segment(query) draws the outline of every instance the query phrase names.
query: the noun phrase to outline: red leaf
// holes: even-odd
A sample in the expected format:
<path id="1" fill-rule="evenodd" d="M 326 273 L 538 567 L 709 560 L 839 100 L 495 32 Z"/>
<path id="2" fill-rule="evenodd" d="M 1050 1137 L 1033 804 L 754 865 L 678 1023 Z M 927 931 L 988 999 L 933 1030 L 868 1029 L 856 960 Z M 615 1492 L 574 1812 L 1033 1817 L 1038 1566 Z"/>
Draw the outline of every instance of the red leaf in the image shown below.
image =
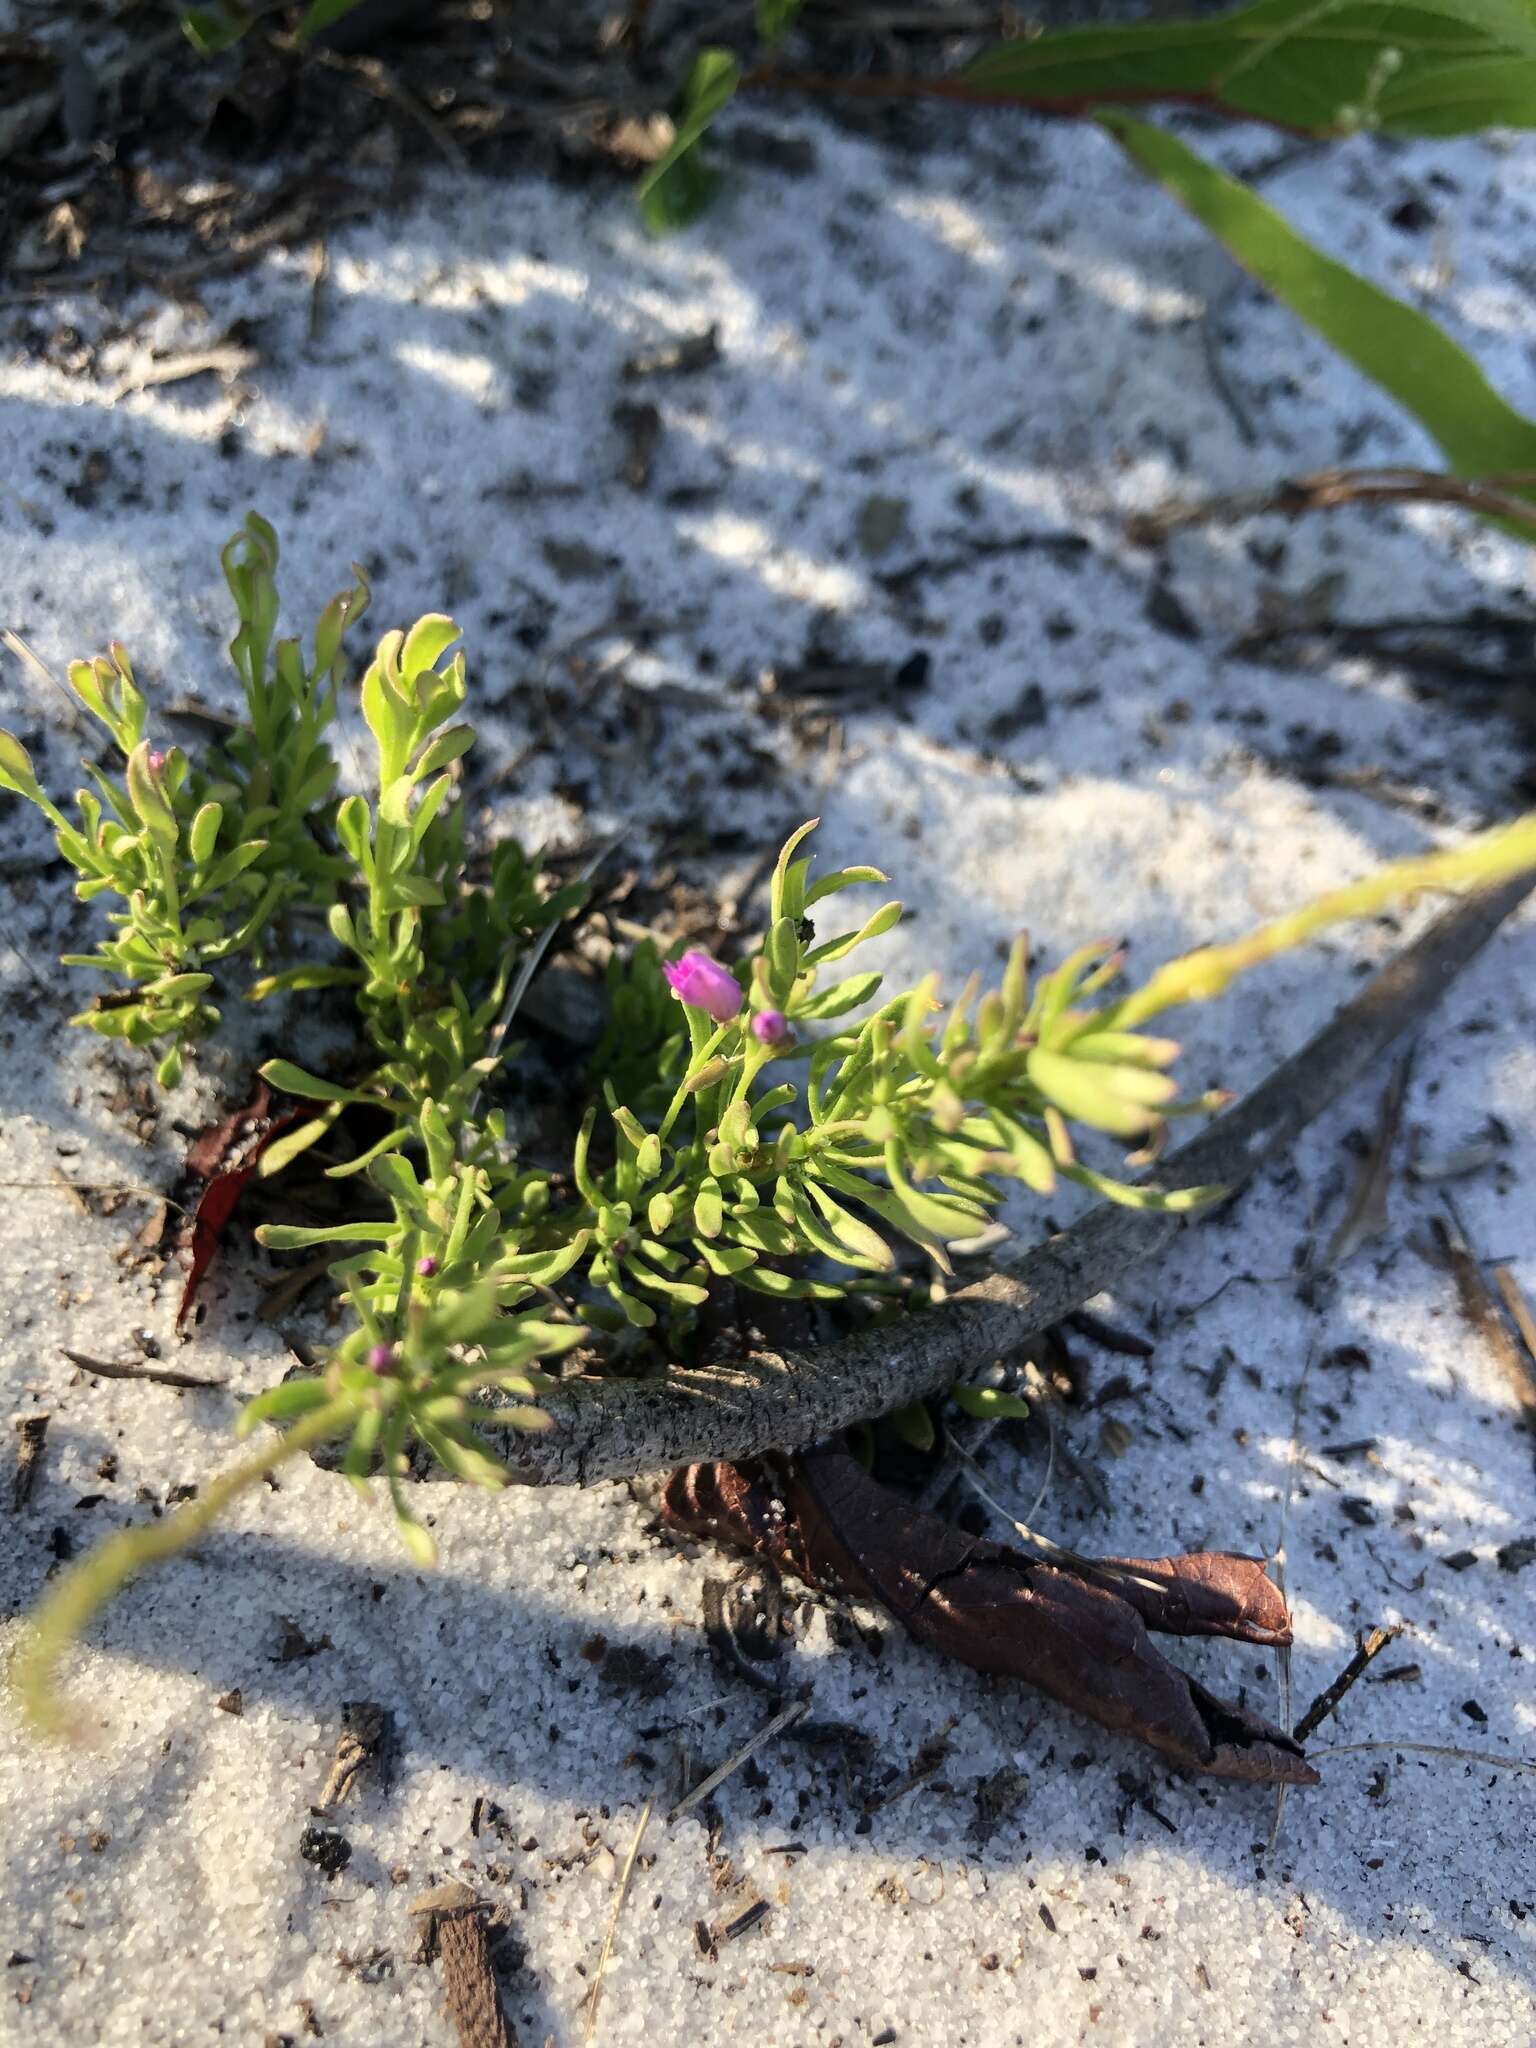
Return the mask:
<path id="1" fill-rule="evenodd" d="M 740 1467 L 720 1463 L 675 1472 L 663 1495 L 663 1517 L 673 1526 L 751 1551 L 816 1586 L 843 1590 L 883 1605 L 916 1640 L 976 1670 L 1020 1678 L 1106 1726 L 1145 1742 L 1188 1769 L 1219 1776 L 1304 1784 L 1318 1781 L 1298 1744 L 1249 1710 L 1221 1701 L 1158 1653 L 1147 1629 L 1276 1644 L 1290 1639 L 1284 1599 L 1256 1560 L 1213 1553 L 1154 1560 L 1100 1560 L 1065 1566 L 967 1535 L 877 1483 L 845 1452 L 822 1451 Z"/>
<path id="2" fill-rule="evenodd" d="M 206 1128 L 195 1140 L 187 1155 L 188 1172 L 206 1183 L 198 1197 L 183 1243 L 189 1254 L 188 1272 L 176 1318 L 179 1327 L 185 1320 L 244 1188 L 255 1172 L 267 1145 L 306 1114 L 301 1108 L 273 1113 L 273 1092 L 267 1082 L 259 1079 L 249 1104 Z"/>

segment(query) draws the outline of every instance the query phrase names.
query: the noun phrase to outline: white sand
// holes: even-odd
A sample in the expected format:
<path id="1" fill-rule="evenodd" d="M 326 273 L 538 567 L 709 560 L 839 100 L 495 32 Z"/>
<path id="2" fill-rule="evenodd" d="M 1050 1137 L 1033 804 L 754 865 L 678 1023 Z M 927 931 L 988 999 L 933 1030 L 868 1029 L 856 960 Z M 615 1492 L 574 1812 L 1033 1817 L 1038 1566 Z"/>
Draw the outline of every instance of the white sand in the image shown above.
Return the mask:
<path id="1" fill-rule="evenodd" d="M 980 121 L 963 153 L 911 162 L 805 121 L 820 167 L 800 182 L 761 172 L 688 238 L 648 243 L 622 196 L 445 184 L 417 214 L 338 236 L 315 339 L 304 263 L 284 258 L 52 368 L 30 346 L 51 317 L 10 312 L 0 391 L 2 616 L 54 664 L 121 635 L 156 693 L 225 695 L 216 547 L 252 503 L 283 532 L 289 621 L 306 625 L 357 554 L 376 567 L 374 631 L 444 603 L 466 624 L 492 763 L 539 739 L 515 628 L 542 626 L 546 659 L 633 600 L 660 628 L 629 676 L 718 700 L 609 760 L 538 753 L 495 801 L 505 822 L 570 841 L 579 791 L 644 854 L 647 823 L 714 805 L 751 841 L 820 810 L 825 854 L 887 865 L 919 915 L 886 944 L 895 972 L 941 966 L 951 989 L 1024 923 L 1047 952 L 1122 930 L 1145 965 L 1425 841 L 1412 815 L 1297 779 L 1298 728 L 1339 735 L 1336 762 L 1435 794 L 1453 831 L 1510 807 L 1515 739 L 1349 663 L 1284 675 L 1223 652 L 1278 597 L 1354 619 L 1529 603 L 1528 556 L 1508 541 L 1428 511 L 1194 533 L 1172 548 L 1172 584 L 1200 639 L 1146 623 L 1154 562 L 1122 539 L 1122 517 L 1177 490 L 1225 489 L 1336 461 L 1434 460 L 1422 437 L 1245 282 L 1091 132 Z M 521 1954 L 507 1997 L 523 2040 L 570 2042 L 645 1795 L 667 1800 L 679 1741 L 698 1770 L 726 1756 L 766 1711 L 712 1673 L 698 1624 L 706 1559 L 664 1549 L 622 1487 L 574 1497 L 432 1498 L 445 1563 L 429 1578 L 406 1567 L 381 1516 L 310 1470 L 245 1508 L 198 1557 L 135 1588 L 71 1667 L 100 1745 L 64 1754 L 3 1734 L 0 2039 L 71 2044 L 298 2038 L 307 1998 L 328 2043 L 448 2042 L 436 1973 L 415 1965 L 406 1901 L 433 1879 L 461 1873 L 501 1905 Z M 779 1742 L 722 1791 L 719 1852 L 749 1889 L 717 1891 L 701 1817 L 651 1827 L 609 1968 L 598 2039 L 914 2044 L 1527 2043 L 1536 2035 L 1536 1779 L 1387 1749 L 1326 1762 L 1323 1788 L 1292 1798 L 1270 1856 L 1271 1794 L 1185 1781 L 1039 1698 L 939 1667 L 901 1642 L 835 1647 L 818 1611 L 787 1659 L 821 1719 L 864 1730 L 891 1782 L 952 1722 L 939 1773 L 861 1825 L 837 1753 Z M 1298 1706 L 1332 1677 L 1364 1624 L 1410 1624 L 1382 1664 L 1420 1675 L 1353 1691 L 1320 1743 L 1408 1737 L 1536 1756 L 1532 1590 L 1494 1551 L 1536 1531 L 1531 1454 L 1505 1383 L 1418 1243 L 1437 1197 L 1398 1177 L 1390 1238 L 1353 1261 L 1316 1312 L 1297 1299 L 1294 1259 L 1342 1210 L 1349 1132 L 1374 1123 L 1379 1084 L 1312 1133 L 1289 1170 L 1132 1283 L 1116 1312 L 1160 1337 L 1114 1414 L 1134 1430 L 1103 1518 L 1060 1478 L 1040 1519 L 1068 1542 L 1104 1549 L 1276 1543 L 1297 1379 L 1312 1352 L 1289 1541 Z M 226 1455 L 232 1398 L 80 1379 L 58 1347 L 122 1356 L 143 1327 L 171 1351 L 175 1288 L 117 1263 L 143 1209 L 82 1218 L 53 1179 L 169 1184 L 185 1140 L 165 1117 L 145 1149 L 120 1095 L 126 1062 L 65 1026 L 83 983 L 52 964 L 85 930 L 30 814 L 0 810 L 6 884 L 1 1363 L 6 1414 L 52 1413 L 43 1478 L 0 1553 L 4 1612 L 29 1605 L 61 1548 L 132 1520 Z M 1536 145 L 1355 145 L 1293 167 L 1267 189 L 1349 261 L 1431 305 L 1515 402 L 1533 403 L 1531 314 L 1516 266 L 1536 212 Z M 1403 1142 L 1439 1154 L 1503 1119 L 1500 1162 L 1455 1189 L 1471 1235 L 1536 1294 L 1533 923 L 1500 936 L 1423 1032 Z M 1246 1085 L 1304 1037 L 1401 936 L 1382 924 L 1279 968 L 1187 1028 L 1189 1082 Z M 843 755 L 792 755 L 752 708 L 758 669 L 800 659 L 811 638 L 849 659 L 933 657 L 911 714 L 852 717 Z M 297 1855 L 347 1698 L 394 1711 L 400 1762 L 342 1815 L 353 1861 L 332 1883 Z M 254 1391 L 286 1362 L 234 1257 L 186 1362 Z M 209 379 L 109 401 L 152 351 L 192 345 L 255 318 L 263 360 L 233 401 Z M 71 786 L 57 701 L 8 661 L 0 699 L 60 787 Z M 698 376 L 625 386 L 629 351 L 717 322 L 724 360 Z M 1007 550 L 894 597 L 876 576 L 1030 531 L 1083 534 L 1089 551 Z M 650 493 L 623 487 L 613 403 L 655 402 L 665 430 Z M 596 1635 L 664 1659 L 656 1698 L 613 1690 L 579 1650 Z M 1194 1648 L 1183 1661 L 1278 1713 L 1272 1659 Z M 1028 1773 L 1028 1797 L 984 1848 L 969 1835 L 979 1782 L 1005 1765 Z M 785 786 L 751 793 L 715 783 L 752 736 L 787 753 Z M 905 500 L 905 531 L 872 563 L 855 537 L 871 495 Z M 174 1107 L 194 1124 L 242 1069 L 216 1054 Z M 710 1961 L 694 1939 L 762 1895 L 772 1912 Z M 1049 715 L 1000 743 L 986 729 L 1034 683 Z M 1248 447 L 1211 380 L 1201 322 L 1256 434 Z M 1440 226 L 1410 237 L 1385 220 L 1410 191 L 1431 198 Z M 1022 1507 L 1041 1473 L 1002 1454 L 993 1481 Z M 278 1615 L 329 1646 L 280 1665 Z M 1272 139 L 1245 132 L 1222 145 L 1238 168 L 1268 157 Z"/>

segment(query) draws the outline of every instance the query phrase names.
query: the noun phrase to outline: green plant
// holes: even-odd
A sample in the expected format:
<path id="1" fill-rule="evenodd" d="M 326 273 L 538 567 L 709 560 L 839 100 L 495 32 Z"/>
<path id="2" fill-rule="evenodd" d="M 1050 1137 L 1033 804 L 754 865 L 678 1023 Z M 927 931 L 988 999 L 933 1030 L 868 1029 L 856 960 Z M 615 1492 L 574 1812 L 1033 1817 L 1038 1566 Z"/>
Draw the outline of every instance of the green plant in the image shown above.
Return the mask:
<path id="1" fill-rule="evenodd" d="M 84 707 L 106 730 L 120 763 L 116 777 L 90 758 L 82 766 L 93 787 L 77 790 L 73 823 L 43 791 L 24 748 L 8 734 L 0 738 L 0 786 L 30 798 L 53 823 L 60 852 L 77 873 L 76 895 L 119 899 L 107 920 L 113 931 L 92 955 L 68 956 L 67 963 L 115 974 L 129 983 L 74 1020 L 101 1035 L 165 1047 L 158 1073 L 165 1086 L 179 1078 L 184 1047 L 217 1025 L 218 1012 L 207 999 L 218 969 L 240 956 L 260 962 L 272 923 L 284 907 L 329 893 L 346 866 L 324 847 L 336 768 L 324 735 L 334 715 L 342 635 L 367 605 L 365 578 L 333 600 L 316 628 L 312 660 L 306 664 L 296 641 L 282 642 L 272 659 L 277 543 L 271 528 L 254 514 L 224 551 L 224 569 L 241 621 L 230 651 L 246 694 L 246 720 L 226 746 L 196 764 L 177 746 L 158 747 L 146 734 L 148 707 L 125 648 L 114 642 L 108 656 L 70 664 L 69 681 Z"/>
<path id="2" fill-rule="evenodd" d="M 1180 1099 L 1169 1072 L 1179 1046 L 1141 1028 L 1170 1006 L 1217 995 L 1236 974 L 1334 924 L 1421 889 L 1487 882 L 1536 865 L 1536 815 L 1376 874 L 1233 942 L 1176 959 L 1130 995 L 1102 1000 L 1122 958 L 1105 944 L 1084 947 L 1030 986 L 1026 942 L 1016 941 L 998 989 L 941 1006 L 935 976 L 882 1001 L 880 972 L 847 964 L 902 916 L 894 899 L 823 937 L 821 927 L 850 891 L 887 880 L 864 865 L 814 878 L 804 824 L 778 854 L 763 933 L 734 970 L 695 950 L 666 961 L 648 944 L 610 972 L 611 1015 L 563 1173 L 522 1160 L 496 1093 L 516 985 L 551 926 L 579 910 L 581 888 L 550 889 L 519 847 L 496 847 L 480 880 L 465 842 L 458 767 L 475 741 L 456 626 L 440 614 L 382 638 L 357 695 L 375 749 L 369 789 L 338 798 L 326 731 L 337 715 L 342 634 L 366 601 L 361 580 L 326 608 L 307 664 L 294 640 L 276 644 L 276 538 L 254 515 L 223 557 L 241 622 L 231 650 L 246 693 L 247 721 L 215 760 L 149 750 L 147 704 L 122 650 L 70 674 L 127 764 L 123 785 L 97 769 L 72 822 L 45 791 L 19 742 L 0 733 L 0 783 L 42 810 L 86 897 L 107 899 L 115 937 L 79 961 L 127 983 L 78 1021 L 165 1048 L 158 1071 L 174 1081 L 186 1043 L 218 1019 L 209 994 L 244 961 L 267 968 L 245 991 L 252 1000 L 322 988 L 350 991 L 361 1051 L 346 1083 L 276 1058 L 262 1074 L 315 1111 L 266 1150 L 268 1176 L 324 1141 L 330 1178 L 366 1177 L 371 1199 L 354 1216 L 320 1228 L 269 1222 L 257 1234 L 275 1252 L 336 1246 L 332 1274 L 349 1320 L 315 1377 L 283 1383 L 245 1407 L 240 1433 L 273 1421 L 288 1432 L 171 1521 L 120 1535 L 59 1579 L 22 1660 L 22 1689 L 36 1717 L 49 1719 L 52 1662 L 93 1607 L 142 1566 L 195 1537 L 218 1507 L 297 1451 L 335 1439 L 349 1480 L 385 1479 L 401 1538 L 418 1563 L 433 1553 L 402 1483 L 416 1447 L 457 1478 L 494 1488 L 507 1477 L 481 1427 L 543 1429 L 541 1364 L 586 1343 L 597 1371 L 617 1348 L 656 1345 L 658 1363 L 685 1354 L 700 1313 L 722 1287 L 828 1302 L 895 1288 L 899 1239 L 948 1267 L 948 1244 L 977 1234 L 1011 1182 L 1045 1195 L 1062 1175 L 1132 1207 L 1191 1209 L 1220 1191 L 1118 1179 L 1079 1157 L 1085 1134 L 1132 1144 L 1134 1163 L 1154 1163 L 1172 1120 L 1221 1098 Z M 516 1398 L 488 1411 L 484 1389 Z"/>

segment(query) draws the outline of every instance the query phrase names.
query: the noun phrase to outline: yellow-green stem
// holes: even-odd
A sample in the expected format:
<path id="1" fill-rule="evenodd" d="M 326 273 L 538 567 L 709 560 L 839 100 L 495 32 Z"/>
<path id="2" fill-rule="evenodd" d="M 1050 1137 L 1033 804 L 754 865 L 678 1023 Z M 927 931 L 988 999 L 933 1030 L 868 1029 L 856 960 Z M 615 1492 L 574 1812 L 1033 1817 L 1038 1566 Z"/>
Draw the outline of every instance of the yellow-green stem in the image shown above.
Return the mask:
<path id="1" fill-rule="evenodd" d="M 1219 996 L 1238 975 L 1338 923 L 1365 917 L 1420 890 L 1491 886 L 1536 866 L 1536 812 L 1474 837 L 1455 849 L 1405 859 L 1380 868 L 1360 881 L 1322 895 L 1309 904 L 1268 923 L 1239 940 L 1196 950 L 1166 964 L 1138 991 L 1104 1013 L 1104 1025 L 1127 1029 L 1174 1005 Z"/>
<path id="2" fill-rule="evenodd" d="M 187 1549 L 234 1499 L 282 1465 L 342 1430 L 353 1415 L 353 1403 L 340 1400 L 319 1408 L 290 1428 L 274 1443 L 212 1480 L 201 1495 L 162 1521 L 115 1533 L 60 1576 L 30 1621 L 13 1669 L 13 1681 L 25 1719 L 39 1732 L 53 1735 L 75 1733 L 67 1703 L 55 1686 L 55 1670 L 64 1651 L 109 1599 L 146 1567 Z"/>

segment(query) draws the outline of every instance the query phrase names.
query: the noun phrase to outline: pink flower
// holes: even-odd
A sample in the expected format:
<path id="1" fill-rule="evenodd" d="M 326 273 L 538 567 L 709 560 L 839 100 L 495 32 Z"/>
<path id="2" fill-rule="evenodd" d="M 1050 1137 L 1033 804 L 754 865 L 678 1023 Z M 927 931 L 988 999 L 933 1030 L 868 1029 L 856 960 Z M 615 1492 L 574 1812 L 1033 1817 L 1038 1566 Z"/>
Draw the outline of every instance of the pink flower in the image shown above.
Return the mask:
<path id="1" fill-rule="evenodd" d="M 415 1268 L 418 1275 L 424 1278 L 431 1278 L 437 1273 L 438 1263 L 435 1257 L 429 1254 L 419 1259 Z"/>
<path id="2" fill-rule="evenodd" d="M 703 1010 L 718 1023 L 728 1022 L 738 1014 L 743 1000 L 740 987 L 729 971 L 700 949 L 691 949 L 677 962 L 664 963 L 664 972 L 673 992 L 685 1005 Z"/>
<path id="3" fill-rule="evenodd" d="M 371 1370 L 380 1375 L 388 1375 L 393 1371 L 395 1363 L 395 1350 L 393 1345 L 380 1343 L 371 1347 L 367 1355 L 367 1362 Z"/>
<path id="4" fill-rule="evenodd" d="M 163 771 L 167 760 L 166 752 L 158 750 L 152 750 L 146 757 L 147 766 L 151 773 L 157 775 Z"/>
<path id="5" fill-rule="evenodd" d="M 792 1035 L 786 1016 L 780 1010 L 770 1009 L 757 1013 L 751 1020 L 751 1032 L 763 1045 L 776 1049 L 791 1041 Z"/>

